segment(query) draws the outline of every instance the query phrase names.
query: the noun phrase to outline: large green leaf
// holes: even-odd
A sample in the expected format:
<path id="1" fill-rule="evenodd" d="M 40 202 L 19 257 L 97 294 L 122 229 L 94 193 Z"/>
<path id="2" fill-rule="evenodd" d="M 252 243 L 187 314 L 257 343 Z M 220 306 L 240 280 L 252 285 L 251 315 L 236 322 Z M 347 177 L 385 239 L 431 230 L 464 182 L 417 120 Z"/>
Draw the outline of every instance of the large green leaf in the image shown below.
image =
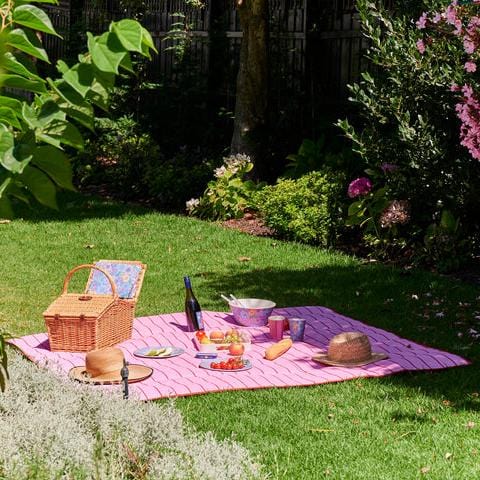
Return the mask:
<path id="1" fill-rule="evenodd" d="M 0 95 L 0 107 L 7 107 L 11 109 L 16 113 L 20 115 L 21 115 L 22 109 L 22 102 L 14 98 L 9 97 Z"/>
<path id="2" fill-rule="evenodd" d="M 49 79 L 49 84 L 59 97 L 57 101 L 60 108 L 70 117 L 87 128 L 93 131 L 94 127 L 94 114 L 92 105 L 86 101 L 69 85 L 65 82 L 54 82 Z"/>
<path id="3" fill-rule="evenodd" d="M 46 52 L 38 38 L 30 31 L 18 28 L 9 32 L 6 37 L 6 44 L 43 61 L 50 63 Z"/>
<path id="4" fill-rule="evenodd" d="M 11 133 L 5 125 L 1 124 L 0 125 L 0 159 L 2 158 L 5 153 L 9 150 L 14 147 L 14 137 L 13 133 Z"/>
<path id="5" fill-rule="evenodd" d="M 99 70 L 116 74 L 120 73 L 118 69 L 127 52 L 119 40 L 116 34 L 112 32 L 107 32 L 97 38 L 95 38 L 90 52 L 92 57 L 92 61 Z"/>
<path id="6" fill-rule="evenodd" d="M 13 74 L 0 74 L 0 84 L 5 87 L 17 88 L 29 91 L 35 93 L 42 93 L 46 92 L 46 88 L 43 81 L 31 80 L 25 78 L 21 76 Z"/>
<path id="7" fill-rule="evenodd" d="M 0 159 L 0 163 L 5 169 L 14 174 L 21 174 L 30 162 L 32 158 L 29 148 L 23 145 L 19 145 L 15 147 L 11 147 L 8 151 L 6 151 Z"/>
<path id="8" fill-rule="evenodd" d="M 143 27 L 142 28 L 142 44 L 147 47 L 147 53 L 150 58 L 149 49 L 151 49 L 156 53 L 158 53 L 152 38 L 151 35 L 148 30 Z M 146 54 L 143 48 L 143 47 L 142 48 L 142 53 Z"/>
<path id="9" fill-rule="evenodd" d="M 25 169 L 19 178 L 30 191 L 36 199 L 40 203 L 51 208 L 58 209 L 56 199 L 56 187 L 52 180 L 43 172 L 37 168 L 29 165 Z"/>
<path id="10" fill-rule="evenodd" d="M 64 120 L 62 121 L 53 121 L 44 129 L 36 132 L 37 139 L 45 142 L 57 148 L 60 148 L 61 144 L 68 145 L 78 150 L 82 150 L 84 147 L 84 141 L 82 136 L 78 129 L 72 124 Z"/>
<path id="11" fill-rule="evenodd" d="M 18 183 L 12 182 L 14 183 L 11 183 L 8 189 L 8 196 L 10 197 L 14 197 L 28 205 L 30 205 L 30 200 L 28 196 L 27 195 L 27 191 L 21 183 L 22 182 L 16 182 Z"/>
<path id="12" fill-rule="evenodd" d="M 42 105 L 39 112 L 37 117 L 38 121 L 38 126 L 41 128 L 45 128 L 53 122 L 58 121 L 65 121 L 67 115 L 59 107 L 55 101 L 49 99 Z"/>
<path id="13" fill-rule="evenodd" d="M 6 52 L 4 56 L 3 62 L 2 66 L 4 70 L 8 72 L 17 74 L 26 78 L 43 82 L 45 81 L 35 73 L 31 71 L 22 63 L 10 52 Z"/>
<path id="14" fill-rule="evenodd" d="M 113 88 L 115 85 L 115 81 L 116 77 L 114 73 L 112 73 L 104 72 L 94 67 L 94 73 L 96 81 L 97 81 L 103 86 L 105 90 L 109 90 Z"/>
<path id="15" fill-rule="evenodd" d="M 142 46 L 143 34 L 142 27 L 137 21 L 129 19 L 123 19 L 118 22 L 114 22 L 111 24 L 111 28 L 117 35 L 119 40 L 123 46 L 126 50 L 131 51 L 142 53 Z"/>
<path id="16" fill-rule="evenodd" d="M 100 82 L 96 81 L 92 84 L 92 88 L 89 92 L 87 98 L 92 103 L 106 111 L 108 111 L 108 102 L 109 96 L 108 92 Z"/>
<path id="17" fill-rule="evenodd" d="M 130 55 L 131 54 L 127 53 L 120 64 L 121 67 L 130 73 L 135 73 L 131 59 Z"/>
<path id="18" fill-rule="evenodd" d="M 4 195 L 4 194 L 11 183 L 12 181 L 12 177 L 9 176 L 3 180 L 4 181 L 0 183 L 0 200 Z"/>
<path id="19" fill-rule="evenodd" d="M 61 37 L 55 30 L 49 17 L 43 10 L 33 5 L 26 4 L 17 6 L 13 11 L 13 19 L 14 23 L 30 28 L 34 30 L 44 32 Z"/>
<path id="20" fill-rule="evenodd" d="M 25 102 L 22 105 L 22 118 L 26 123 L 32 130 L 36 129 L 39 126 L 37 116 L 34 109 L 29 105 Z"/>
<path id="21" fill-rule="evenodd" d="M 9 107 L 4 107 L 0 106 L 0 122 L 6 124 L 10 125 L 15 128 L 19 130 L 22 128 L 17 117 L 14 110 Z"/>
<path id="22" fill-rule="evenodd" d="M 67 115 L 69 117 L 77 122 L 81 125 L 87 128 L 92 131 L 94 130 L 94 118 L 93 109 L 91 105 L 87 103 L 88 107 L 83 107 L 74 105 L 70 105 L 66 103 L 58 105 L 63 109 Z"/>
<path id="23" fill-rule="evenodd" d="M 35 149 L 32 162 L 51 177 L 56 184 L 66 189 L 74 191 L 75 189 L 72 183 L 72 168 L 69 160 L 63 152 L 51 146 L 42 146 Z"/>
<path id="24" fill-rule="evenodd" d="M 79 63 L 64 73 L 63 76 L 64 80 L 70 85 L 84 98 L 90 89 L 94 80 L 94 72 L 93 68 L 91 64 L 83 63 Z"/>

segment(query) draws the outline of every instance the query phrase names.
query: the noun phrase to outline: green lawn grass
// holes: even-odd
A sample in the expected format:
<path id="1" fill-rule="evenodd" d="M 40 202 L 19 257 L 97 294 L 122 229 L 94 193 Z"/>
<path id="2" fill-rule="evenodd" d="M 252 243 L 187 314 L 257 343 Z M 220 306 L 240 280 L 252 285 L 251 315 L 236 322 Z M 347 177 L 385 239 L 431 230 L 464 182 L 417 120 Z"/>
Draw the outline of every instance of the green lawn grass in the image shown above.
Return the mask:
<path id="1" fill-rule="evenodd" d="M 137 312 L 142 315 L 183 310 L 184 297 L 183 274 L 190 274 L 203 309 L 226 310 L 225 305 L 219 297 L 220 292 L 274 299 L 279 306 L 324 305 L 354 318 L 395 332 L 407 338 L 465 356 L 474 362 L 472 366 L 432 373 L 404 374 L 378 379 L 364 379 L 315 387 L 229 392 L 179 399 L 175 402 L 188 422 L 201 430 L 212 430 L 220 438 L 233 436 L 255 454 L 275 479 L 412 479 L 417 478 L 448 479 L 474 479 L 480 477 L 480 375 L 478 368 L 480 349 L 475 333 L 480 327 L 479 288 L 422 271 L 408 272 L 384 266 L 364 263 L 344 255 L 297 244 L 252 237 L 203 222 L 75 196 L 69 198 L 62 213 L 44 212 L 35 216 L 25 212 L 23 219 L 0 225 L 2 256 L 0 267 L 0 325 L 16 335 L 44 331 L 42 312 L 59 293 L 65 273 L 74 266 L 103 258 L 142 260 L 148 268 Z M 80 273 L 72 284 L 73 291 L 86 281 Z"/>

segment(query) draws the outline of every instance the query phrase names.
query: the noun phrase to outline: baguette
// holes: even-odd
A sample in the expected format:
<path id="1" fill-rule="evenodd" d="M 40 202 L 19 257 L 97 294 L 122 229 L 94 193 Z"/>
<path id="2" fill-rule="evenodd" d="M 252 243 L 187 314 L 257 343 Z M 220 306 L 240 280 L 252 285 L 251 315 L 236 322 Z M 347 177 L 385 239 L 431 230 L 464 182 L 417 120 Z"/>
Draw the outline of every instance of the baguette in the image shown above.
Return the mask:
<path id="1" fill-rule="evenodd" d="M 293 343 L 291 339 L 284 339 L 267 348 L 265 352 L 265 359 L 270 360 L 274 360 L 282 355 L 289 350 Z"/>

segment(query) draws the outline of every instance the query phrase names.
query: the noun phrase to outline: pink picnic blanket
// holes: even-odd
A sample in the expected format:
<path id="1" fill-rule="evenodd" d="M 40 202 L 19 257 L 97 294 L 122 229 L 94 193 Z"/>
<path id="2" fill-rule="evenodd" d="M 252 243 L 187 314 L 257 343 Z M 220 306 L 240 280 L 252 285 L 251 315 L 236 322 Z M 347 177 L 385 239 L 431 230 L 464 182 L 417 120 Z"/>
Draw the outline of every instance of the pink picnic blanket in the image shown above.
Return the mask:
<path id="1" fill-rule="evenodd" d="M 317 385 L 325 383 L 342 381 L 360 377 L 380 377 L 403 371 L 432 370 L 468 365 L 468 361 L 456 355 L 420 345 L 385 331 L 346 317 L 324 307 L 296 307 L 275 310 L 275 314 L 291 317 L 301 317 L 307 320 L 304 342 L 296 342 L 288 352 L 274 361 L 263 359 L 265 348 L 273 343 L 269 336 L 267 327 L 249 328 L 253 344 L 247 356 L 253 364 L 252 369 L 244 371 L 215 371 L 199 368 L 200 360 L 194 357 L 197 351 L 192 341 L 193 333 L 186 332 L 185 314 L 181 313 L 135 318 L 132 339 L 119 344 L 130 363 L 147 365 L 154 369 L 152 376 L 145 380 L 130 386 L 131 395 L 143 400 L 150 400 L 168 397 L 184 396 L 231 390 Z M 312 355 L 327 347 L 329 340 L 335 335 L 344 331 L 359 331 L 369 335 L 373 351 L 387 352 L 390 358 L 361 367 L 349 368 L 325 366 L 311 360 Z M 28 358 L 38 364 L 57 369 L 66 373 L 74 366 L 84 365 L 85 353 L 50 352 L 47 335 L 42 333 L 19 338 L 12 341 Z M 140 348 L 155 345 L 173 345 L 183 348 L 186 352 L 177 357 L 161 359 L 146 359 L 135 357 L 132 353 Z M 232 316 L 226 313 L 205 311 L 204 320 L 207 329 L 226 329 L 235 324 Z M 96 388 L 113 388 L 109 387 L 91 387 Z"/>

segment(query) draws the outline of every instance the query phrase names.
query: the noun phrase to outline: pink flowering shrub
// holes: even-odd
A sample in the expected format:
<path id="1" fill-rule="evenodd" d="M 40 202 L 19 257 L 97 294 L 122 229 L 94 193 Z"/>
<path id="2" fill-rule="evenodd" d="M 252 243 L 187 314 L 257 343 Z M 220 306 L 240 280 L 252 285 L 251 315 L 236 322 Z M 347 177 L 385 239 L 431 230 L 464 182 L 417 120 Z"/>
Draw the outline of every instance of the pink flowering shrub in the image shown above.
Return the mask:
<path id="1" fill-rule="evenodd" d="M 459 84 L 452 83 L 450 90 L 458 95 L 455 110 L 460 121 L 459 134 L 460 144 L 465 147 L 474 159 L 480 160 L 480 104 L 478 96 L 480 85 L 475 75 L 467 75 L 476 73 L 480 50 L 480 1 L 462 2 L 454 1 L 441 11 L 429 13 L 423 13 L 416 23 L 418 29 L 423 30 L 424 38 L 417 41 L 430 46 L 433 56 L 444 43 L 456 44 L 463 49 L 462 54 L 452 59 L 462 66 L 466 74 Z M 419 49 L 422 54 L 426 53 L 427 48 Z"/>
<path id="2" fill-rule="evenodd" d="M 470 245 L 475 245 L 473 238 L 479 237 L 478 220 L 480 181 L 480 127 L 480 84 L 477 80 L 480 55 L 480 1 L 465 6 L 438 0 L 424 0 L 395 2 L 395 15 L 382 8 L 380 2 L 356 0 L 364 36 L 369 40 L 368 57 L 370 64 L 359 81 L 350 86 L 351 99 L 356 110 L 352 119 L 341 120 L 337 124 L 352 143 L 352 148 L 361 158 L 361 167 L 372 183 L 367 190 L 354 190 L 355 182 L 347 193 L 352 200 L 346 224 L 360 229 L 364 240 L 376 250 L 398 256 L 398 249 L 422 253 L 422 261 L 428 262 L 428 254 L 424 255 L 426 231 L 439 231 L 428 227 L 441 221 L 442 213 L 447 209 L 459 221 L 455 236 L 471 237 Z M 452 250 L 446 247 L 443 254 L 450 255 Z M 437 250 L 434 261 L 441 257 Z"/>

